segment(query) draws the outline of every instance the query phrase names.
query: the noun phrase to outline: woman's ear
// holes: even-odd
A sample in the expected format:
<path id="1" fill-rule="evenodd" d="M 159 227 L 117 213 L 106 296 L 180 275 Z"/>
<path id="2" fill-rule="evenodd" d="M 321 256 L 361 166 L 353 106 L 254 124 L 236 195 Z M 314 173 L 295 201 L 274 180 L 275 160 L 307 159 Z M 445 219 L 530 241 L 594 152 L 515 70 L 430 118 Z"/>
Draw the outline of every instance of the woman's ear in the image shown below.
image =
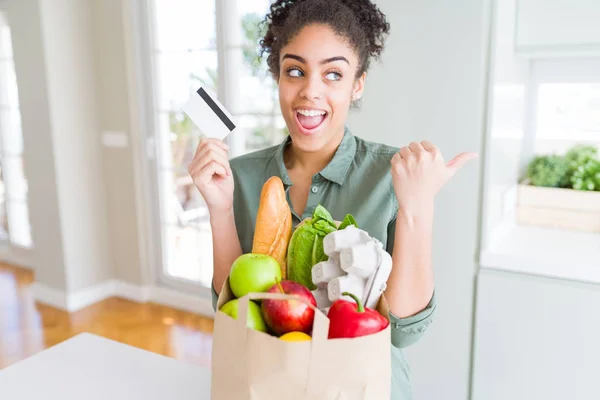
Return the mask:
<path id="1" fill-rule="evenodd" d="M 364 90 L 364 86 L 366 77 L 366 72 L 362 72 L 364 73 L 358 78 L 355 81 L 352 94 L 352 100 L 355 101 L 359 100 L 362 96 Z"/>

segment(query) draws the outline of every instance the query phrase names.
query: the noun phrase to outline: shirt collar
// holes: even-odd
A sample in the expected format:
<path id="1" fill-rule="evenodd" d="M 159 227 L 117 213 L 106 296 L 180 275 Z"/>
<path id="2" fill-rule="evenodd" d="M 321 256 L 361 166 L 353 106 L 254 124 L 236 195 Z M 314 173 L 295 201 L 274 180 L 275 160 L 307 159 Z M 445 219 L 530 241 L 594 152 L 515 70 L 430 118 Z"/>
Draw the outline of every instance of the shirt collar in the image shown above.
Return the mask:
<path id="1" fill-rule="evenodd" d="M 326 179 L 341 185 L 344 183 L 348 171 L 356 155 L 356 142 L 349 128 L 345 127 L 343 138 L 335 153 L 333 158 L 325 168 L 318 173 Z M 284 152 L 287 145 L 291 143 L 291 137 L 288 135 L 278 147 L 275 155 L 275 159 L 279 174 L 285 186 L 291 186 L 292 183 L 284 163 Z"/>
<path id="2" fill-rule="evenodd" d="M 324 169 L 320 171 L 320 175 L 327 179 L 340 185 L 344 183 L 348 171 L 356 155 L 356 141 L 353 135 L 349 129 L 345 127 L 344 135 L 341 142 L 332 159 L 328 165 Z"/>

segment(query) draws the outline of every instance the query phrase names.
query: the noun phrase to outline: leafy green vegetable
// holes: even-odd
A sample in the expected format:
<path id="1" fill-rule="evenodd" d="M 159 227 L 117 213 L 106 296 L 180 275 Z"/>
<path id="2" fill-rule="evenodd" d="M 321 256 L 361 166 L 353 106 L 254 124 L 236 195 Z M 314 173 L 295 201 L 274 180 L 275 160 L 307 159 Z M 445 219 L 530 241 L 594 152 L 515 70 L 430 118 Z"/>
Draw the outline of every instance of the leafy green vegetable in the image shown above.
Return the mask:
<path id="1" fill-rule="evenodd" d="M 320 220 L 324 220 L 329 221 L 333 223 L 333 219 L 331 215 L 326 208 L 319 204 L 315 209 L 312 216 L 313 221 Z"/>
<path id="2" fill-rule="evenodd" d="M 315 290 L 316 288 L 312 281 L 312 267 L 319 262 L 326 261 L 328 258 L 323 249 L 323 240 L 325 236 L 337 230 L 337 226 L 331 215 L 324 207 L 319 204 L 316 208 L 311 218 L 305 221 L 295 229 L 289 243 L 287 257 L 287 269 L 288 279 L 302 284 L 311 290 Z M 352 215 L 347 214 L 339 229 L 341 229 L 351 224 L 357 226 L 356 222 Z"/>
<path id="3" fill-rule="evenodd" d="M 326 235 L 327 234 L 336 231 L 337 229 L 334 222 L 327 221 L 323 220 L 317 220 L 317 221 L 313 223 L 314 228 L 323 233 Z"/>
<path id="4" fill-rule="evenodd" d="M 348 226 L 351 225 L 355 225 L 353 226 L 358 227 L 358 225 L 356 221 L 352 215 L 351 214 L 347 214 L 344 219 L 340 225 L 338 229 L 341 230 L 342 230 Z"/>

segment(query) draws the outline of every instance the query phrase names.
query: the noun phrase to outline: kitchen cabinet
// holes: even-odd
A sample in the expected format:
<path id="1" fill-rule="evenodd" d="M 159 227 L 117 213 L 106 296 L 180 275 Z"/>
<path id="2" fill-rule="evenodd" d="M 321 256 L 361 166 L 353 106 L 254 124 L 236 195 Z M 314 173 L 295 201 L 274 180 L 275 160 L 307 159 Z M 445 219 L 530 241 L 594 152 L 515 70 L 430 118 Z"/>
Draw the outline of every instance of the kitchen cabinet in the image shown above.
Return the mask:
<path id="1" fill-rule="evenodd" d="M 518 54 L 528 56 L 551 56 L 600 55 L 600 1 L 596 0 L 517 0 L 515 32 L 515 46 Z"/>
<path id="2" fill-rule="evenodd" d="M 599 398 L 597 382 L 600 363 L 600 285 L 548 278 L 512 272 L 500 271 L 483 268 L 478 275 L 476 310 L 473 375 L 473 400 L 527 400 L 531 399 L 560 400 L 567 399 L 590 400 Z"/>

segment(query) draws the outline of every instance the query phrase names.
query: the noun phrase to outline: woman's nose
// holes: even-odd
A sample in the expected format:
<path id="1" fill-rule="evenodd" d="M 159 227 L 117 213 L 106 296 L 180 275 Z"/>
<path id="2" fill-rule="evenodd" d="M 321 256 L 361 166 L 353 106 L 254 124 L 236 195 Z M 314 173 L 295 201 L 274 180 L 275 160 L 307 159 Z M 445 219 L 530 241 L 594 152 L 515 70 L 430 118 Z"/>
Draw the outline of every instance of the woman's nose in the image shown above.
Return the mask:
<path id="1" fill-rule="evenodd" d="M 303 87 L 299 95 L 305 100 L 310 101 L 317 100 L 323 98 L 323 92 L 322 85 L 320 81 L 316 79 L 306 79 Z"/>

